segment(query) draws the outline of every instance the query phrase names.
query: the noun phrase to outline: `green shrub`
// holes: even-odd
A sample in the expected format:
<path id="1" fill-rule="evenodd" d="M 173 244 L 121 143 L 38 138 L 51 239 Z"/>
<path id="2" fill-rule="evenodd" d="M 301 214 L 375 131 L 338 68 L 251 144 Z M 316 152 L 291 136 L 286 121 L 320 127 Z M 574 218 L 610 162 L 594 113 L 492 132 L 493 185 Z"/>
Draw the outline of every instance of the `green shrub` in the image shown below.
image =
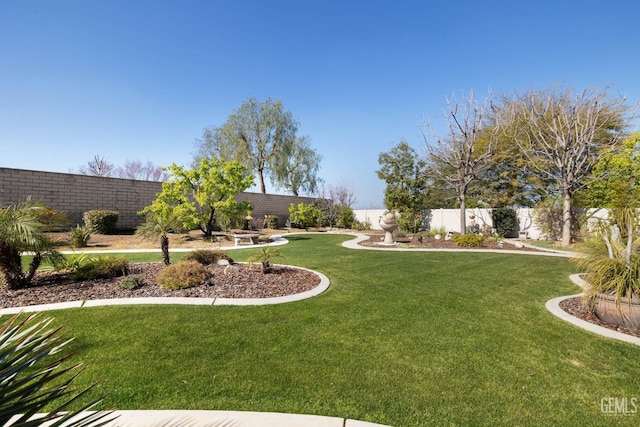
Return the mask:
<path id="1" fill-rule="evenodd" d="M 83 219 L 85 226 L 93 232 L 99 234 L 116 234 L 117 229 L 116 226 L 119 214 L 117 211 L 107 210 L 91 210 L 83 213 Z"/>
<path id="2" fill-rule="evenodd" d="M 491 214 L 493 225 L 497 235 L 503 237 L 511 237 L 516 230 L 517 222 L 517 213 L 514 209 L 510 208 L 496 208 L 491 210 Z"/>
<path id="3" fill-rule="evenodd" d="M 335 207 L 337 211 L 336 226 L 339 228 L 351 229 L 353 226 L 356 219 L 352 208 L 344 205 L 339 205 Z"/>
<path id="4" fill-rule="evenodd" d="M 482 247 L 485 239 L 484 236 L 475 234 L 467 234 L 463 235 L 459 234 L 455 234 L 452 238 L 456 246 L 462 247 L 473 248 Z"/>
<path id="5" fill-rule="evenodd" d="M 206 267 L 194 260 L 182 261 L 178 263 L 167 266 L 162 272 L 157 279 L 158 284 L 165 289 L 176 290 L 188 288 L 203 284 L 210 276 L 210 275 Z"/>
<path id="6" fill-rule="evenodd" d="M 371 228 L 371 223 L 368 221 L 362 221 L 362 222 L 356 219 L 355 220 L 353 226 L 354 229 L 358 231 L 363 231 L 370 230 Z"/>
<path id="7" fill-rule="evenodd" d="M 289 207 L 290 221 L 301 228 L 305 228 L 317 226 L 321 226 L 323 218 L 323 215 L 319 208 L 311 204 L 300 203 L 296 205 L 292 203 Z"/>
<path id="8" fill-rule="evenodd" d="M 100 257 L 88 258 L 72 269 L 71 276 L 74 280 L 88 280 L 100 278 L 109 278 L 127 275 L 128 269 L 128 261 L 122 257 L 114 257 L 102 256 Z"/>
<path id="9" fill-rule="evenodd" d="M 142 276 L 136 276 L 138 275 L 134 276 L 131 276 L 124 279 L 122 281 L 120 285 L 121 288 L 127 290 L 133 290 L 142 287 L 144 284 L 144 280 Z"/>
<path id="10" fill-rule="evenodd" d="M 72 229 L 70 235 L 70 243 L 73 248 L 83 248 L 87 246 L 92 234 L 90 227 L 77 225 L 76 228 Z"/>
<path id="11" fill-rule="evenodd" d="M 73 271 L 82 265 L 87 262 L 88 258 L 84 253 L 80 253 L 76 254 L 72 254 L 68 256 L 64 256 L 54 261 L 53 264 L 54 269 L 58 271 L 65 270 Z"/>
<path id="12" fill-rule="evenodd" d="M 426 233 L 425 237 L 434 237 L 437 235 L 441 235 L 439 236 L 444 237 L 447 233 L 446 229 L 443 225 L 442 227 L 438 227 L 432 228 L 426 231 Z"/>
<path id="13" fill-rule="evenodd" d="M 275 215 L 267 215 L 266 220 L 266 227 L 270 229 L 278 229 L 279 225 L 279 217 Z"/>
<path id="14" fill-rule="evenodd" d="M 221 250 L 214 249 L 212 250 L 198 250 L 190 252 L 183 257 L 183 261 L 195 261 L 203 265 L 217 264 L 221 260 L 226 260 L 230 262 L 228 263 L 233 263 L 233 259 L 229 257 L 227 253 Z"/>

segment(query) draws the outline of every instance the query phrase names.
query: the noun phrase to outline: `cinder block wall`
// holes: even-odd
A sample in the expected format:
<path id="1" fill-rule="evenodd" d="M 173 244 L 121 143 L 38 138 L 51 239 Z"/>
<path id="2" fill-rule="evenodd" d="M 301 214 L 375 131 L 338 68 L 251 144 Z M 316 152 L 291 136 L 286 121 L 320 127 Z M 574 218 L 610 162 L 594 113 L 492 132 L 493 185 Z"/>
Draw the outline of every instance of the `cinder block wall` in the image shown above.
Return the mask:
<path id="1" fill-rule="evenodd" d="M 62 173 L 5 168 L 0 167 L 0 203 L 4 205 L 24 200 L 29 196 L 33 199 L 41 202 L 54 209 L 65 212 L 74 223 L 81 224 L 83 213 L 89 210 L 100 209 L 114 210 L 119 212 L 118 229 L 133 229 L 144 219 L 136 213 L 152 202 L 161 188 L 161 182 L 99 177 Z M 242 193 L 236 197 L 240 200 L 249 200 L 253 205 L 254 226 L 262 228 L 264 214 L 277 215 L 281 226 L 285 224 L 288 218 L 288 208 L 291 203 L 312 203 L 315 198 L 255 193 Z"/>

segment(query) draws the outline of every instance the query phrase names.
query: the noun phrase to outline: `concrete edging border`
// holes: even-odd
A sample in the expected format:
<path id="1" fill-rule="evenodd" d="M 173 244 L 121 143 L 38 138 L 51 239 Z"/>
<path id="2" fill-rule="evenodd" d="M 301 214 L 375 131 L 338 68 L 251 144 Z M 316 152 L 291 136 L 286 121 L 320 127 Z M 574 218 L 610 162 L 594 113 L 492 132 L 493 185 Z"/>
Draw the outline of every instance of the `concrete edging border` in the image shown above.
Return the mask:
<path id="1" fill-rule="evenodd" d="M 464 252 L 487 253 L 499 253 L 525 255 L 545 256 L 566 257 L 571 257 L 576 255 L 571 252 L 548 250 L 537 248 L 540 252 L 526 251 L 521 251 L 505 249 L 496 250 L 490 249 L 472 249 L 458 248 L 454 249 L 440 248 L 409 248 L 381 246 L 380 247 L 364 246 L 358 244 L 370 238 L 366 235 L 358 233 L 354 233 L 355 238 L 342 243 L 342 246 L 349 249 L 383 251 L 416 252 L 452 252 L 457 253 Z M 509 244 L 514 244 L 512 241 L 506 240 L 504 241 Z"/>
<path id="2" fill-rule="evenodd" d="M 308 291 L 280 297 L 235 299 L 229 298 L 200 298 L 178 297 L 134 298 L 120 298 L 96 300 L 81 300 L 59 303 L 37 305 L 21 307 L 13 307 L 0 309 L 0 316 L 3 315 L 41 311 L 45 311 L 75 308 L 86 308 L 103 306 L 122 305 L 168 305 L 172 304 L 193 305 L 204 305 L 208 306 L 219 305 L 252 306 L 275 304 L 279 304 L 304 300 L 319 295 L 328 289 L 330 284 L 328 277 L 319 272 L 301 267 L 288 265 L 287 267 L 295 268 L 312 272 L 320 278 L 320 283 L 314 288 Z"/>
<path id="3" fill-rule="evenodd" d="M 560 303 L 565 300 L 581 296 L 583 295 L 583 293 L 573 295 L 554 298 L 548 301 L 545 306 L 550 312 L 559 318 L 581 328 L 605 337 L 640 346 L 640 338 L 632 336 L 591 323 L 574 316 L 566 312 L 560 307 Z M 574 274 L 569 277 L 576 285 L 584 289 L 587 284 L 580 276 L 580 274 Z"/>

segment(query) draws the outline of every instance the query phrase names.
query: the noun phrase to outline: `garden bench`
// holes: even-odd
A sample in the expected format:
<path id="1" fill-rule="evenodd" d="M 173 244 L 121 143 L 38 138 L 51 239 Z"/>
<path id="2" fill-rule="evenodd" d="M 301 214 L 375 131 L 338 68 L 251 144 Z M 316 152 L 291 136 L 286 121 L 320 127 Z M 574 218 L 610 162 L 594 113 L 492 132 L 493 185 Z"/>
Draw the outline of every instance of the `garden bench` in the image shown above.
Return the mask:
<path id="1" fill-rule="evenodd" d="M 249 240 L 251 244 L 258 244 L 259 234 L 250 234 L 246 233 L 248 234 L 233 234 L 235 246 L 239 246 L 241 242 L 242 239 Z"/>

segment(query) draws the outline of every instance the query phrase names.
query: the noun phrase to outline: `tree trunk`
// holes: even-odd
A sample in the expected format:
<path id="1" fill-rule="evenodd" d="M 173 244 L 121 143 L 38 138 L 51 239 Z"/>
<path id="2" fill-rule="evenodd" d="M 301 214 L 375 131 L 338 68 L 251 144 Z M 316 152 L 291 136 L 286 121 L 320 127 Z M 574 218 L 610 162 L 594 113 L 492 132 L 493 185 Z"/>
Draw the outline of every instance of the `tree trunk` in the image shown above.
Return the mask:
<path id="1" fill-rule="evenodd" d="M 572 224 L 571 211 L 571 195 L 569 191 L 565 189 L 563 192 L 563 217 L 562 236 L 562 240 L 561 242 L 562 246 L 567 247 L 571 244 Z"/>
<path id="2" fill-rule="evenodd" d="M 0 269 L 4 275 L 7 287 L 13 290 L 23 288 L 25 285 L 25 278 L 22 269 L 20 253 L 12 248 L 10 245 L 0 243 Z"/>
<path id="3" fill-rule="evenodd" d="M 264 178 L 264 170 L 262 169 L 258 169 L 258 174 L 260 185 L 261 192 L 262 194 L 266 194 L 266 190 Z"/>
<path id="4" fill-rule="evenodd" d="M 466 199 L 465 194 L 461 194 L 459 197 L 460 209 L 460 233 L 464 235 L 465 233 L 466 235 Z"/>
<path id="5" fill-rule="evenodd" d="M 163 259 L 163 261 L 165 265 L 169 265 L 170 264 L 169 245 L 169 239 L 167 235 L 161 237 L 161 248 Z"/>

